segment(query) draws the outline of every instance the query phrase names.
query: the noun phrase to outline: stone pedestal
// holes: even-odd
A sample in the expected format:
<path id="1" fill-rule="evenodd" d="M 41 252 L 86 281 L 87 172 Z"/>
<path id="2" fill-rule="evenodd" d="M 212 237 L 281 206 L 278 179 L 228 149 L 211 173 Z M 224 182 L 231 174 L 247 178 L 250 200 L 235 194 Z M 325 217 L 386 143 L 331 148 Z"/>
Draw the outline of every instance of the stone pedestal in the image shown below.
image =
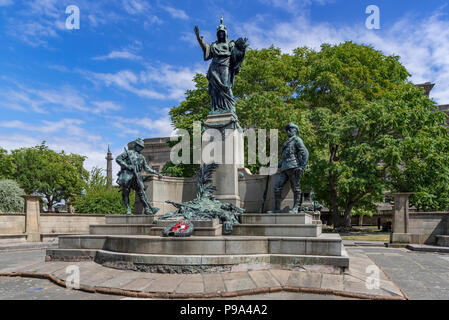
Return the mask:
<path id="1" fill-rule="evenodd" d="M 215 193 L 215 197 L 222 202 L 230 203 L 238 207 L 242 206 L 239 191 L 239 184 L 238 169 L 244 167 L 244 154 L 243 131 L 238 124 L 237 118 L 231 113 L 225 114 L 209 115 L 204 125 L 205 132 L 203 133 L 202 152 L 202 162 L 209 163 L 214 160 L 219 165 L 213 176 L 213 184 L 218 189 Z M 218 143 L 213 141 L 219 141 L 215 139 L 222 139 Z"/>
<path id="2" fill-rule="evenodd" d="M 394 208 L 392 229 L 392 233 L 390 239 L 390 243 L 410 243 L 411 239 L 409 232 L 409 197 L 414 193 L 394 193 L 396 194 L 391 194 L 394 198 Z"/>
<path id="3" fill-rule="evenodd" d="M 25 199 L 26 228 L 25 231 L 26 233 L 28 243 L 29 242 L 41 242 L 40 225 L 40 196 L 33 196 L 25 195 L 21 197 Z"/>

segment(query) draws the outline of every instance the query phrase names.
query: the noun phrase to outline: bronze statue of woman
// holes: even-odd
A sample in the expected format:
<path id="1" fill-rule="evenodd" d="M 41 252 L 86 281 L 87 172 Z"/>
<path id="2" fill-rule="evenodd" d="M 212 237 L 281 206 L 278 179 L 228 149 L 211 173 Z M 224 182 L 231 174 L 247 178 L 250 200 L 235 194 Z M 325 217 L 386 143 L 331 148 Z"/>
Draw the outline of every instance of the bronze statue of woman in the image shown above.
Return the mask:
<path id="1" fill-rule="evenodd" d="M 240 38 L 235 41 L 228 41 L 228 37 L 226 27 L 223 23 L 223 17 L 221 17 L 221 22 L 217 29 L 217 41 L 209 45 L 204 42 L 197 25 L 194 29 L 198 41 L 203 51 L 205 61 L 212 59 L 207 75 L 209 82 L 209 93 L 211 100 L 211 114 L 230 113 L 236 115 L 235 108 L 235 100 L 232 91 L 235 75 L 239 73 L 241 65 L 245 57 L 245 53 L 247 46 L 247 39 Z"/>

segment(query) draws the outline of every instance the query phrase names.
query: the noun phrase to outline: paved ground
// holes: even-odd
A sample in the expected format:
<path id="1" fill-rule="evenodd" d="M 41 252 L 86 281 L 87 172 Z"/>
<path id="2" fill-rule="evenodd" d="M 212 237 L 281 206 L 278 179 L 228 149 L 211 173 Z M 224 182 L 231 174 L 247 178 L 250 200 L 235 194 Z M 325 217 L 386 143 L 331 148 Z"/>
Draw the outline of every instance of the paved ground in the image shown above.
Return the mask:
<path id="1" fill-rule="evenodd" d="M 121 296 L 98 294 L 88 293 L 80 291 L 67 289 L 54 284 L 47 280 L 40 279 L 0 277 L 0 300 L 136 300 L 133 298 L 125 298 Z M 278 293 L 232 298 L 232 300 L 349 300 L 346 298 L 333 296 L 306 294 L 278 292 Z"/>
<path id="2" fill-rule="evenodd" d="M 353 294 L 383 297 L 390 297 L 401 298 L 401 292 L 381 271 L 380 276 L 380 288 L 369 289 L 366 285 L 367 277 L 366 268 L 374 263 L 362 252 L 350 253 L 351 259 L 350 272 L 343 275 L 329 274 L 326 268 L 307 272 L 277 269 L 263 270 L 241 270 L 237 272 L 220 274 L 188 275 L 151 274 L 110 269 L 91 262 L 78 262 L 74 263 L 58 262 L 44 262 L 45 251 L 41 250 L 0 252 L 0 273 L 25 272 L 40 274 L 49 274 L 58 279 L 65 281 L 68 277 L 67 266 L 76 265 L 80 271 L 81 286 L 88 288 L 100 288 L 119 289 L 137 292 L 150 293 L 153 298 L 160 298 L 165 294 L 189 295 L 193 294 L 205 297 L 216 294 L 223 295 L 237 293 L 242 296 L 235 299 L 277 299 L 281 300 L 306 299 L 341 299 L 334 296 L 322 296 L 311 294 L 317 291 L 310 291 L 306 294 L 291 291 L 300 288 L 308 288 L 322 290 L 334 290 L 331 292 L 349 292 Z M 0 299 L 5 299 L 10 296 L 21 299 L 28 299 L 29 294 L 44 299 L 59 295 L 51 283 L 44 285 L 38 280 L 34 280 L 15 278 L 1 278 L 0 288 L 4 287 L 3 294 Z M 73 299 L 81 299 L 89 297 L 79 292 L 65 291 L 59 298 L 68 298 L 74 293 Z M 282 288 L 287 288 L 290 292 L 278 292 L 268 293 L 268 288 Z M 106 299 L 118 297 L 102 296 Z"/>
<path id="3" fill-rule="evenodd" d="M 352 250 L 361 250 L 366 254 L 393 279 L 393 280 L 407 295 L 410 299 L 449 300 L 449 255 L 445 254 L 425 253 L 411 251 L 404 249 L 398 249 L 365 248 Z"/>
<path id="4" fill-rule="evenodd" d="M 449 255 L 443 254 L 415 252 L 404 249 L 355 247 L 346 249 L 351 256 L 351 277 L 343 278 L 343 283 L 334 282 L 329 285 L 335 288 L 355 290 L 357 286 L 360 292 L 369 293 L 363 281 L 357 282 L 357 278 L 366 279 L 366 269 L 370 264 L 379 266 L 386 276 L 381 274 L 381 290 L 388 289 L 394 291 L 389 278 L 408 295 L 409 299 L 449 300 Z M 150 287 L 156 286 L 162 290 L 176 282 L 177 291 L 181 292 L 187 288 L 191 291 L 200 290 L 205 282 L 198 281 L 198 275 L 187 277 L 178 277 L 169 281 L 166 274 L 159 280 L 150 275 L 109 269 L 90 263 L 78 263 L 87 280 L 91 281 L 98 280 L 102 285 L 110 283 L 112 287 L 122 286 L 126 288 L 133 289 L 153 283 Z M 118 296 L 88 293 L 66 289 L 56 285 L 47 280 L 12 277 L 0 277 L 0 300 L 11 299 L 49 299 L 53 300 L 68 299 L 131 299 Z M 283 271 L 278 270 L 271 273 L 262 272 L 250 273 L 238 273 L 233 276 L 220 274 L 220 282 L 213 281 L 209 284 L 222 284 L 229 289 L 248 288 L 266 285 L 298 284 L 305 285 L 304 278 L 305 273 L 292 273 L 288 275 Z M 39 270 L 54 269 L 55 274 L 64 274 L 67 263 L 44 263 L 45 250 L 34 250 L 0 251 L 0 272 L 29 269 Z M 261 299 L 288 300 L 343 299 L 342 297 L 283 292 L 267 294 L 260 294 L 253 296 L 234 297 L 233 299 Z M 311 287 L 318 285 L 315 279 L 320 279 L 320 285 L 332 278 L 337 279 L 335 275 L 316 276 L 308 274 L 308 280 Z M 150 282 L 142 283 L 141 277 L 145 277 Z M 277 275 L 272 278 L 266 275 Z M 274 279 L 277 283 L 269 283 Z"/>
<path id="5" fill-rule="evenodd" d="M 88 293 L 63 288 L 54 284 L 47 280 L 42 279 L 20 278 L 0 277 L 0 300 L 116 300 L 123 299 L 123 297 Z"/>

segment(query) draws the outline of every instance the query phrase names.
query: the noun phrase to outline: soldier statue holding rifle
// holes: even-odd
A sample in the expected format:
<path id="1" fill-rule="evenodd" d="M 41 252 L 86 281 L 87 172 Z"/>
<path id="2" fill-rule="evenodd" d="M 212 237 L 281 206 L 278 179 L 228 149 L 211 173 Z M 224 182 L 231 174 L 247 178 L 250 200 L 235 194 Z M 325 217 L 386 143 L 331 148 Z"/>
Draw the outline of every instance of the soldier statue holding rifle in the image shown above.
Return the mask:
<path id="1" fill-rule="evenodd" d="M 131 216 L 131 209 L 129 203 L 129 194 L 132 188 L 134 189 L 144 208 L 144 214 L 156 214 L 159 210 L 159 208 L 153 207 L 148 200 L 145 192 L 144 179 L 141 174 L 141 171 L 144 170 L 152 174 L 157 174 L 161 178 L 163 178 L 161 174 L 151 168 L 144 157 L 140 152 L 144 149 L 144 141 L 138 137 L 134 144 L 134 150 L 129 150 L 125 147 L 125 151 L 117 157 L 116 162 L 120 165 L 121 170 L 118 174 L 117 184 L 121 186 L 122 192 L 123 202 L 126 208 L 126 213 Z"/>

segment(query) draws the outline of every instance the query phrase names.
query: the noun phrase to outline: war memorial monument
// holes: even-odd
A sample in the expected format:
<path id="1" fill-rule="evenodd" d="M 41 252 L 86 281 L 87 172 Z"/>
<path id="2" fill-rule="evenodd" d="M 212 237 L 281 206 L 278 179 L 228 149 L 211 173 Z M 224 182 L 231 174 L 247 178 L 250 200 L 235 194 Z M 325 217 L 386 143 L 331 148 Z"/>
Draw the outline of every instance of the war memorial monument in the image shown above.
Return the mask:
<path id="1" fill-rule="evenodd" d="M 106 216 L 106 225 L 90 225 L 90 235 L 59 236 L 59 248 L 47 250 L 47 261 L 92 261 L 107 267 L 145 272 L 168 273 L 196 273 L 227 272 L 238 265 L 280 266 L 290 269 L 306 266 L 325 266 L 337 273 L 343 272 L 350 264 L 339 234 L 323 234 L 320 213 L 312 203 L 301 203 L 301 175 L 307 167 L 308 151 L 298 134 L 301 130 L 294 124 L 284 123 L 289 137 L 283 146 L 279 170 L 268 181 L 264 175 L 254 175 L 244 167 L 244 155 L 243 144 L 240 138 L 242 130 L 236 112 L 232 88 L 245 56 L 247 38 L 229 41 L 226 27 L 222 18 L 217 30 L 217 41 L 211 44 L 205 43 L 198 27 L 193 30 L 204 55 L 204 60 L 212 60 L 207 74 L 211 108 L 203 129 L 219 130 L 225 139 L 233 139 L 232 149 L 224 148 L 223 158 L 229 157 L 228 152 L 232 152 L 232 163 L 203 162 L 197 176 L 193 178 L 162 177 L 158 172 L 150 168 L 140 152 L 143 148 L 143 141 L 137 138 L 131 150 L 127 149 L 116 159 L 121 168 L 117 182 L 122 188 L 123 201 L 128 214 Z M 132 189 L 136 190 L 136 202 L 134 214 L 130 210 L 128 193 Z M 261 196 L 268 189 L 266 202 Z M 292 188 L 286 188 L 288 182 Z"/>

